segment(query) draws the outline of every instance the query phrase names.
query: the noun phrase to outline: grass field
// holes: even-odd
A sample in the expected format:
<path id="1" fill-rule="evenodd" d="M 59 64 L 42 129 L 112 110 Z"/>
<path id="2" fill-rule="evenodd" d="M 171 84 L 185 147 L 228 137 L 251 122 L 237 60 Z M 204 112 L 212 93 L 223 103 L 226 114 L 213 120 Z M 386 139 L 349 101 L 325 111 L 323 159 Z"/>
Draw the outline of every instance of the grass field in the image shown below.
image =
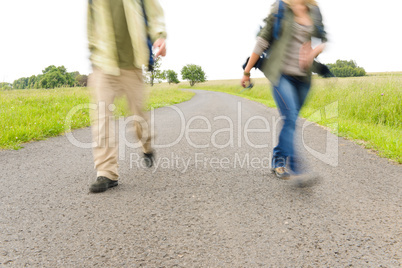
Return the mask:
<path id="1" fill-rule="evenodd" d="M 381 156 L 402 164 L 402 73 L 375 73 L 365 77 L 351 78 L 334 78 L 328 79 L 314 78 L 312 90 L 301 112 L 301 116 L 329 128 L 332 132 L 362 144 L 367 148 L 374 150 Z M 264 104 L 269 107 L 276 107 L 271 94 L 271 88 L 265 77 L 252 81 L 256 84 L 252 89 L 241 92 L 240 80 L 233 80 L 211 81 L 201 84 L 197 84 L 194 88 L 224 92 L 244 97 Z"/>
<path id="2" fill-rule="evenodd" d="M 393 160 L 402 164 L 402 73 L 375 73 L 365 77 L 353 78 L 334 78 L 328 79 L 314 78 L 312 90 L 301 112 L 302 117 L 327 127 L 334 133 L 346 138 L 354 140 L 368 148 L 376 151 L 379 155 Z M 74 106 L 89 103 L 89 91 L 85 88 L 63 88 L 50 90 L 22 90 L 0 91 L 0 149 L 18 149 L 24 143 L 62 134 L 65 130 L 65 117 Z M 231 80 L 211 81 L 197 85 L 193 88 L 224 92 L 244 97 L 264 104 L 269 107 L 275 107 L 275 103 L 271 95 L 271 88 L 266 78 L 254 79 L 255 85 L 253 89 L 241 92 L 240 80 Z M 149 90 L 149 100 L 147 104 L 147 109 L 156 108 L 182 102 L 190 99 L 194 93 L 179 90 L 179 88 L 189 88 L 188 83 L 184 82 L 178 85 L 158 84 Z M 74 115 L 72 122 L 72 129 L 90 126 L 88 109 L 84 109 Z M 125 115 L 125 101 L 117 100 L 117 115 Z"/>
<path id="3" fill-rule="evenodd" d="M 71 109 L 78 105 L 87 104 L 90 99 L 89 89 L 85 88 L 58 88 L 60 89 L 42 90 L 20 90 L 0 91 L 0 149 L 16 149 L 21 148 L 21 144 L 31 141 L 44 139 L 48 137 L 56 136 L 65 132 L 65 120 L 66 116 Z M 192 93 L 161 85 L 157 85 L 149 90 L 149 98 L 146 107 L 148 110 L 178 103 L 191 99 L 194 94 Z M 88 108 L 76 113 L 72 119 L 71 129 L 86 127 L 90 125 L 89 112 Z M 126 115 L 125 108 L 125 102 L 120 100 L 116 101 L 117 109 L 117 115 Z"/>

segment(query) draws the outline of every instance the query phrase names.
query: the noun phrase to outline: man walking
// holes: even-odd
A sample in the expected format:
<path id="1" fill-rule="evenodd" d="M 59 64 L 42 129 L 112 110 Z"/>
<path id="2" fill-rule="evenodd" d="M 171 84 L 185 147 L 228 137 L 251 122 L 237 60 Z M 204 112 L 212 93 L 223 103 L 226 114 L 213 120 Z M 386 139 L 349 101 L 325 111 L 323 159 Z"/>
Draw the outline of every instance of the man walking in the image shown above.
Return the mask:
<path id="1" fill-rule="evenodd" d="M 89 47 L 91 54 L 90 59 L 94 70 L 89 80 L 93 101 L 96 105 L 97 109 L 91 111 L 92 129 L 92 134 L 95 145 L 93 149 L 95 168 L 97 172 L 97 181 L 90 186 L 90 191 L 96 193 L 105 191 L 110 188 L 118 185 L 118 147 L 114 121 L 112 120 L 113 114 L 113 104 L 115 97 L 123 95 L 127 97 L 129 107 L 131 114 L 136 115 L 135 126 L 138 138 L 141 142 L 145 160 L 149 168 L 153 163 L 153 151 L 151 147 L 152 136 L 147 115 L 143 111 L 145 88 L 142 73 L 142 66 L 149 64 L 151 52 L 147 42 L 150 38 L 154 48 L 160 48 L 155 56 L 165 56 L 166 52 L 165 42 L 166 34 L 163 11 L 158 0 L 89 0 L 88 9 L 88 33 Z"/>

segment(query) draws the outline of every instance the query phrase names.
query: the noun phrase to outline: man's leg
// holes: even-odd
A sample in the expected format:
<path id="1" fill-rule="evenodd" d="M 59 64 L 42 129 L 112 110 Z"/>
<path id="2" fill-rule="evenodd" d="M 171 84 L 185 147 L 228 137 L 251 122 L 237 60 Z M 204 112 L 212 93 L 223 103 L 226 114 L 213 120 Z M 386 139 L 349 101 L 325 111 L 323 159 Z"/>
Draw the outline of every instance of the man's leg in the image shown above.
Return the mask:
<path id="1" fill-rule="evenodd" d="M 144 110 L 144 105 L 146 98 L 146 92 L 141 69 L 136 69 L 132 70 L 122 70 L 122 84 L 124 88 L 124 93 L 126 94 L 131 115 L 135 115 L 136 119 L 134 122 L 137 136 L 141 143 L 144 156 L 147 160 L 152 162 L 147 162 L 148 166 L 152 165 L 153 150 L 151 146 L 153 135 L 151 132 L 151 127 L 149 118 L 148 114 Z"/>
<path id="2" fill-rule="evenodd" d="M 111 187 L 117 185 L 118 175 L 118 151 L 117 138 L 115 134 L 115 121 L 113 115 L 113 109 L 112 105 L 116 96 L 116 92 L 118 89 L 117 77 L 106 75 L 100 70 L 95 68 L 93 73 L 90 78 L 89 82 L 89 86 L 91 89 L 93 103 L 97 105 L 97 110 L 91 110 L 92 130 L 93 141 L 96 142 L 93 152 L 95 168 L 97 170 L 98 184 L 100 177 L 103 185 L 108 181 L 101 178 L 106 178 L 112 181 L 108 184 Z M 96 183 L 91 186 L 90 190 L 93 192 L 98 192 L 106 190 L 104 187 L 100 186 L 101 189 L 96 188 Z"/>

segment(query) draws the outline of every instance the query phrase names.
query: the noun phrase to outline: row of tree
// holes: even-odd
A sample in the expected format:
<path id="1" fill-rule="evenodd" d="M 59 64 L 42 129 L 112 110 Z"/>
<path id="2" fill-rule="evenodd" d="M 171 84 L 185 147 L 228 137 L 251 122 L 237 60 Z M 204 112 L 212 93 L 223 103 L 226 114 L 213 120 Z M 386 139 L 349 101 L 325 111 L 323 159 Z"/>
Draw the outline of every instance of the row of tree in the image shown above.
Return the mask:
<path id="1" fill-rule="evenodd" d="M 79 72 L 68 72 L 64 66 L 57 67 L 52 65 L 44 69 L 41 74 L 20 78 L 11 83 L 4 82 L 0 83 L 0 90 L 21 89 L 37 89 L 42 88 L 46 89 L 64 87 L 86 87 L 87 85 L 88 76 L 80 74 Z M 169 84 L 174 83 L 176 84 L 180 82 L 178 78 L 178 74 L 172 70 L 166 70 L 162 71 L 160 68 L 161 64 L 159 57 L 150 71 L 145 72 L 144 80 L 152 86 L 156 83 L 162 82 L 162 80 L 166 80 Z M 189 64 L 182 68 L 181 75 L 183 80 L 188 80 L 192 86 L 198 83 L 207 81 L 205 73 L 199 65 Z"/>
<path id="2" fill-rule="evenodd" d="M 348 61 L 344 60 L 337 60 L 336 63 L 332 64 L 327 64 L 327 65 L 332 73 L 337 77 L 350 77 L 365 76 L 366 72 L 364 68 L 357 66 L 356 62 L 352 60 Z"/>
<path id="3" fill-rule="evenodd" d="M 67 72 L 66 67 L 62 66 L 57 67 L 52 65 L 44 69 L 41 74 L 37 75 L 33 75 L 30 77 L 25 77 L 15 80 L 12 84 L 8 83 L 0 83 L 0 89 L 4 90 L 13 89 L 37 89 L 42 88 L 47 89 L 51 88 L 68 87 L 83 87 L 87 86 L 88 75 L 82 75 L 78 72 Z"/>
<path id="4" fill-rule="evenodd" d="M 0 83 L 0 90 L 19 89 L 30 89 L 68 87 L 86 87 L 87 85 L 88 76 L 80 74 L 79 72 L 68 72 L 64 66 L 57 67 L 52 65 L 44 69 L 41 74 L 20 78 L 11 83 L 4 82 Z M 166 70 L 162 71 L 160 68 L 161 64 L 160 58 L 157 58 L 152 69 L 145 73 L 144 81 L 152 86 L 153 86 L 155 82 L 159 83 L 165 80 L 170 84 L 173 83 L 180 83 L 177 72 L 170 70 Z M 344 60 L 337 60 L 336 63 L 331 64 L 327 64 L 331 72 L 337 77 L 347 77 L 366 76 L 366 71 L 361 67 L 357 66 L 356 62 L 352 60 L 348 61 Z M 193 64 L 188 64 L 181 69 L 182 80 L 189 80 L 190 86 L 194 86 L 197 83 L 205 82 L 207 80 L 205 73 L 200 66 Z"/>
<path id="5" fill-rule="evenodd" d="M 173 70 L 165 70 L 163 71 L 160 69 L 161 65 L 161 58 L 157 58 L 154 63 L 153 68 L 146 73 L 145 78 L 145 82 L 153 86 L 155 82 L 159 83 L 165 80 L 170 84 L 175 82 L 175 84 L 180 83 L 178 78 L 178 74 Z M 181 72 L 182 80 L 188 80 L 191 86 L 193 86 L 197 83 L 205 82 L 207 78 L 205 73 L 200 66 L 193 64 L 188 64 L 182 68 Z"/>

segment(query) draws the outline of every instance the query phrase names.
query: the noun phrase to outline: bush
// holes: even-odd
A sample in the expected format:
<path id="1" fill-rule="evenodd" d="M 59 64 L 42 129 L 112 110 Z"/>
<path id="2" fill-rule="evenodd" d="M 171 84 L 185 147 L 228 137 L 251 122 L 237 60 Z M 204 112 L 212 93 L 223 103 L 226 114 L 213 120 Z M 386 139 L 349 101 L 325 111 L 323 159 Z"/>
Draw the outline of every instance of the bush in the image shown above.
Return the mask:
<path id="1" fill-rule="evenodd" d="M 327 64 L 327 65 L 332 73 L 337 77 L 351 77 L 364 76 L 366 75 L 366 71 L 362 67 L 358 67 L 355 62 L 351 60 L 349 61 L 341 60 L 337 60 L 336 63 L 332 64 Z"/>
<path id="2" fill-rule="evenodd" d="M 5 82 L 1 82 L 0 85 L 0 90 L 8 90 L 12 89 L 12 84 Z"/>

